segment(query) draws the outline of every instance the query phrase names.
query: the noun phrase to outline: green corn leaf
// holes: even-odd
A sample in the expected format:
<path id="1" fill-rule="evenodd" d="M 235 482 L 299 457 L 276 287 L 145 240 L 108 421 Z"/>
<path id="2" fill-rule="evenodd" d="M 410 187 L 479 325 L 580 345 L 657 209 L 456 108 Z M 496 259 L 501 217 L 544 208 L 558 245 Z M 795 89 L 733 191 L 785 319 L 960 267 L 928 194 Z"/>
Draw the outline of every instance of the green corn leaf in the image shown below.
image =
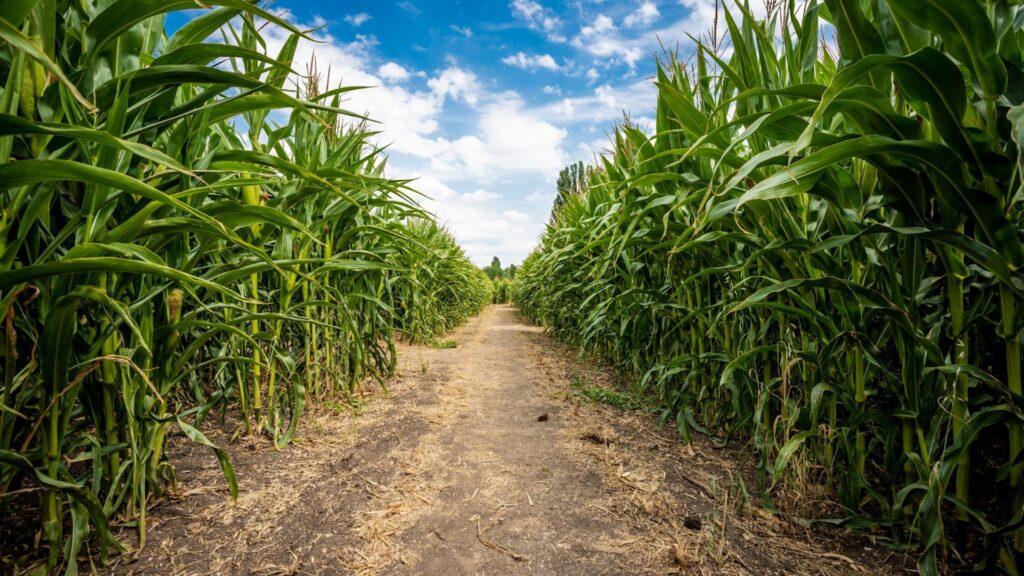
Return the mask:
<path id="1" fill-rule="evenodd" d="M 192 441 L 198 444 L 211 448 L 215 453 L 220 465 L 223 474 L 227 481 L 232 501 L 237 500 L 238 492 L 237 482 L 233 466 L 229 455 L 222 449 L 218 447 L 212 442 L 198 429 L 184 421 L 180 417 L 176 419 L 179 427 L 186 436 Z"/>

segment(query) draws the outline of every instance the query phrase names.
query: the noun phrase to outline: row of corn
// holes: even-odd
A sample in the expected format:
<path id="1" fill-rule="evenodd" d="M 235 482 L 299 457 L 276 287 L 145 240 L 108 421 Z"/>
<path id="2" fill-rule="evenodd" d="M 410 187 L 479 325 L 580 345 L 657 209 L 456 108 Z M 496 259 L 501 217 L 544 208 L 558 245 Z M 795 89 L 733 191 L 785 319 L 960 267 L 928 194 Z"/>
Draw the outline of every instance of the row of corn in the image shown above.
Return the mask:
<path id="1" fill-rule="evenodd" d="M 538 248 L 523 265 L 516 279 L 516 301 L 525 312 L 569 341 L 613 360 L 686 439 L 696 430 L 723 439 L 744 439 L 758 460 L 762 488 L 781 505 L 805 499 L 789 513 L 853 527 L 871 527 L 919 558 L 921 572 L 932 575 L 957 566 L 1019 574 L 1024 560 L 1024 400 L 1020 394 L 1024 290 L 1021 201 L 1024 197 L 1024 7 L 1019 0 L 785 0 L 755 12 L 747 2 L 725 2 L 708 35 L 694 38 L 695 52 L 665 59 L 656 76 L 657 100 L 653 131 L 625 123 L 616 129 L 610 151 L 598 160 L 586 189 L 569 197 L 557 210 Z"/>
<path id="2" fill-rule="evenodd" d="M 236 413 L 242 433 L 264 436 L 281 448 L 292 439 L 306 407 L 320 399 L 347 395 L 365 378 L 384 379 L 395 367 L 395 339 L 428 340 L 458 324 L 490 301 L 490 282 L 466 257 L 450 235 L 419 208 L 408 181 L 388 179 L 373 122 L 343 108 L 347 87 L 329 87 L 314 68 L 294 70 L 296 49 L 307 33 L 250 1 L 168 2 L 153 0 L 22 0 L 3 3 L 0 18 L 0 516 L 9 527 L 20 513 L 38 517 L 37 534 L 22 534 L 28 548 L 2 551 L 40 555 L 43 569 L 77 573 L 78 557 L 132 545 L 115 539 L 113 526 L 137 526 L 138 546 L 145 544 L 147 507 L 173 483 L 173 468 L 165 452 L 169 436 L 182 436 L 213 449 L 233 495 L 238 489 L 229 457 L 199 430 L 210 413 Z M 170 11 L 197 8 L 185 25 L 168 35 L 164 19 Z M 284 31 L 285 42 L 271 53 L 264 26 Z"/>

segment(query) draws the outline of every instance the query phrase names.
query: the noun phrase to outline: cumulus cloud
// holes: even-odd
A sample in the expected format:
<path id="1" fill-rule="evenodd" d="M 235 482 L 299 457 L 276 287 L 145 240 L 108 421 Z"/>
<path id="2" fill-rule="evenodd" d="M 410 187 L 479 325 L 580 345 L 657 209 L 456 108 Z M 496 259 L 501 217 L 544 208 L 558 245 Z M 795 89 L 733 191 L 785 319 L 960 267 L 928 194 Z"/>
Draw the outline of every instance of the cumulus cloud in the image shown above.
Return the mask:
<path id="1" fill-rule="evenodd" d="M 495 163 L 501 163 L 507 170 L 528 171 L 547 173 L 560 169 L 567 161 L 561 146 L 567 135 L 566 131 L 548 122 L 543 115 L 525 108 L 525 104 L 519 95 L 514 93 L 507 93 L 502 95 L 486 108 L 480 120 L 480 127 L 489 151 Z"/>
<path id="2" fill-rule="evenodd" d="M 377 45 L 373 39 L 359 36 L 353 41 L 342 41 L 322 29 L 312 34 L 313 41 L 301 39 L 296 49 L 293 68 L 304 71 L 309 63 L 315 62 L 321 72 L 331 71 L 331 79 L 342 78 L 347 85 L 374 87 L 347 93 L 343 107 L 359 113 L 365 113 L 385 127 L 385 132 L 377 137 L 380 144 L 391 144 L 390 151 L 395 152 L 430 156 L 440 125 L 440 119 L 446 102 L 453 99 L 475 100 L 476 76 L 454 65 L 437 72 L 425 88 L 415 89 L 400 83 L 410 72 L 396 63 L 379 64 L 374 54 Z M 276 55 L 290 36 L 289 32 L 270 25 L 264 30 L 269 53 Z M 322 74 L 321 82 L 326 83 L 326 74 Z M 324 84 L 321 89 L 335 88 Z M 300 23 L 300 27 L 313 28 Z"/>
<path id="3" fill-rule="evenodd" d="M 451 59 L 440 69 L 421 72 L 381 57 L 376 39 L 360 35 L 345 41 L 331 34 L 330 28 L 320 27 L 325 22 L 297 23 L 301 29 L 318 29 L 311 33 L 313 41 L 303 39 L 298 42 L 293 69 L 304 70 L 314 59 L 320 71 L 330 70 L 334 83 L 341 77 L 345 84 L 373 87 L 345 94 L 344 107 L 378 120 L 381 133 L 375 137 L 377 144 L 389 147 L 388 175 L 399 178 L 420 178 L 411 185 L 432 199 L 423 201 L 424 206 L 450 227 L 475 261 L 484 265 L 495 254 L 508 261 L 518 261 L 528 253 L 546 223 L 546 209 L 541 206 L 536 214 L 519 196 L 502 197 L 501 192 L 521 185 L 533 189 L 547 187 L 561 168 L 572 159 L 567 150 L 576 144 L 567 142 L 567 131 L 550 120 L 545 109 L 530 107 L 518 93 L 495 91 L 472 70 Z M 266 32 L 269 53 L 278 53 L 291 33 L 268 25 Z M 543 70 L 559 63 L 541 58 L 535 60 Z"/>
<path id="4" fill-rule="evenodd" d="M 579 143 L 576 150 L 578 154 L 587 160 L 589 160 L 603 153 L 604 151 L 609 149 L 609 138 L 605 137 Z"/>
<path id="5" fill-rule="evenodd" d="M 567 132 L 544 119 L 543 111 L 527 109 L 521 97 L 513 91 L 490 96 L 489 101 L 481 107 L 476 132 L 451 141 L 439 141 L 430 160 L 432 173 L 450 181 L 471 180 L 485 181 L 507 174 L 520 174 L 545 175 L 556 173 L 567 161 L 563 146 Z"/>
<path id="6" fill-rule="evenodd" d="M 550 169 L 563 158 L 561 146 L 566 133 L 525 110 L 520 99 L 504 94 L 488 94 L 475 73 L 452 63 L 427 78 L 425 88 L 416 89 L 403 83 L 413 74 L 397 63 L 389 62 L 375 66 L 372 41 L 364 38 L 351 42 L 343 42 L 323 31 L 312 34 L 316 43 L 301 39 L 296 50 L 294 69 L 301 70 L 314 59 L 321 70 L 331 69 L 333 78 L 343 77 L 346 84 L 375 87 L 349 93 L 343 106 L 379 121 L 384 132 L 376 138 L 379 144 L 388 145 L 391 153 L 422 159 L 434 166 L 434 173 L 448 179 L 471 179 L 524 170 L 533 173 Z M 461 102 L 478 110 L 472 113 L 465 135 L 442 137 L 441 122 L 449 102 Z M 290 34 L 285 31 L 271 27 L 266 30 L 269 53 L 277 53 Z"/>
<path id="7" fill-rule="evenodd" d="M 660 12 L 656 4 L 650 1 L 644 1 L 634 12 L 630 14 L 623 20 L 626 27 L 648 26 L 654 23 L 660 16 Z"/>
<path id="8" fill-rule="evenodd" d="M 536 218 L 514 209 L 502 209 L 494 205 L 495 198 L 491 198 L 488 193 L 480 194 L 476 191 L 464 194 L 460 194 L 439 179 L 426 174 L 414 174 L 417 178 L 412 185 L 429 197 L 424 203 L 424 207 L 436 216 L 440 222 L 451 230 L 472 260 L 479 265 L 487 264 L 494 255 L 508 263 L 521 261 L 533 246 L 544 228 L 545 222 L 543 218 Z M 487 194 L 486 201 L 476 199 Z"/>
<path id="9" fill-rule="evenodd" d="M 546 206 L 551 205 L 556 194 L 554 187 L 550 187 L 541 190 L 537 190 L 527 195 L 525 200 L 528 204 Z"/>
<path id="10" fill-rule="evenodd" d="M 410 72 L 402 66 L 394 62 L 388 62 L 378 67 L 378 74 L 385 80 L 389 82 L 403 82 L 409 79 L 411 76 Z"/>
<path id="11" fill-rule="evenodd" d="M 510 4 L 513 15 L 523 21 L 532 29 L 543 32 L 550 41 L 563 42 L 567 40 L 561 32 L 564 22 L 551 10 L 534 0 L 512 0 Z"/>
<path id="12" fill-rule="evenodd" d="M 517 210 L 511 209 L 513 210 L 506 210 L 502 212 L 502 216 L 507 219 L 514 222 L 523 222 L 528 221 L 530 217 L 528 215 Z"/>
<path id="13" fill-rule="evenodd" d="M 558 70 L 559 66 L 552 56 L 545 54 L 529 55 L 520 51 L 520 52 L 502 59 L 504 64 L 522 69 L 537 69 L 541 68 L 554 71 Z"/>
<path id="14" fill-rule="evenodd" d="M 613 86 L 605 84 L 596 87 L 592 93 L 584 96 L 568 97 L 549 104 L 543 108 L 543 114 L 561 118 L 570 123 L 589 123 L 603 126 L 621 119 L 623 113 L 635 117 L 643 116 L 652 111 L 656 103 L 656 92 L 652 83 L 646 79 L 621 86 Z"/>
<path id="15" fill-rule="evenodd" d="M 604 14 L 598 14 L 591 24 L 583 27 L 580 34 L 584 37 L 593 37 L 601 35 L 615 29 L 614 20 Z"/>
<path id="16" fill-rule="evenodd" d="M 494 254 L 513 262 L 526 255 L 545 226 L 556 174 L 570 161 L 589 158 L 608 145 L 604 132 L 627 111 L 642 126 L 648 126 L 656 98 L 649 80 L 614 80 L 623 76 L 614 63 L 632 65 L 658 48 L 655 33 L 667 38 L 683 38 L 683 29 L 696 33 L 715 0 L 677 0 L 694 6 L 685 21 L 662 22 L 643 7 L 656 2 L 636 0 L 634 12 L 591 13 L 572 40 L 578 54 L 531 52 L 506 52 L 503 64 L 527 70 L 554 70 L 589 81 L 590 89 L 578 86 L 570 91 L 556 85 L 539 87 L 547 104 L 512 91 L 501 92 L 494 81 L 451 59 L 439 69 L 420 71 L 381 57 L 380 51 L 387 51 L 371 35 L 343 41 L 323 27 L 312 33 L 316 42 L 300 40 L 293 68 L 301 71 L 314 57 L 321 71 L 331 70 L 332 79 L 344 78 L 345 84 L 376 87 L 347 94 L 343 106 L 381 121 L 377 144 L 389 146 L 389 175 L 402 178 L 420 177 L 412 186 L 432 198 L 423 205 L 448 224 L 475 261 L 486 264 Z M 557 40 L 567 24 L 537 0 L 509 0 L 512 13 L 529 27 Z M 268 51 L 277 53 L 290 33 L 268 27 Z M 315 28 L 324 22 L 314 22 L 302 28 Z"/>
<path id="17" fill-rule="evenodd" d="M 634 40 L 624 38 L 610 17 L 604 14 L 598 14 L 591 23 L 581 28 L 579 33 L 572 41 L 573 46 L 595 57 L 603 59 L 613 59 L 623 62 L 631 68 L 643 57 L 645 51 L 643 47 L 646 39 Z"/>
<path id="18" fill-rule="evenodd" d="M 478 189 L 472 192 L 461 194 L 460 197 L 465 200 L 471 202 L 486 202 L 500 199 L 502 195 L 481 189 Z"/>
<path id="19" fill-rule="evenodd" d="M 476 105 L 481 93 L 481 86 L 474 73 L 458 67 L 449 67 L 438 76 L 427 81 L 428 85 L 435 95 L 439 96 L 442 100 L 446 97 L 464 101 L 471 105 Z"/>
<path id="20" fill-rule="evenodd" d="M 633 69 L 640 60 L 658 51 L 662 41 L 689 43 L 689 35 L 699 36 L 710 31 L 715 20 L 716 0 L 675 0 L 677 4 L 685 8 L 685 15 L 672 21 L 664 21 L 656 0 L 640 0 L 635 10 L 625 15 L 619 27 L 607 14 L 599 13 L 585 23 L 571 41 L 573 47 L 590 56 L 605 63 L 622 63 Z M 766 10 L 763 2 L 752 2 L 751 10 L 755 18 L 763 18 Z M 718 9 L 722 9 L 719 2 Z"/>
<path id="21" fill-rule="evenodd" d="M 373 18 L 367 13 L 363 12 L 358 14 L 349 15 L 344 18 L 345 21 L 355 27 L 359 27 L 367 22 Z"/>

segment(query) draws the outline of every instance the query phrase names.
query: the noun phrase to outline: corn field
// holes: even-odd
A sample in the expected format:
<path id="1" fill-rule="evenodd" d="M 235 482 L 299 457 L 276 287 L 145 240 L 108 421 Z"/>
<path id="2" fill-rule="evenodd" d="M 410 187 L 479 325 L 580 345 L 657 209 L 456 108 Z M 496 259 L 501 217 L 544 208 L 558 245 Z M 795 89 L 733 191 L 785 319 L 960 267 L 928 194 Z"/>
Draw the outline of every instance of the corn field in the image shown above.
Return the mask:
<path id="1" fill-rule="evenodd" d="M 315 69 L 293 71 L 293 55 L 305 32 L 249 1 L 31 0 L 4 2 L 0 15 L 0 354 L 0 510 L 35 498 L 38 549 L 46 568 L 76 574 L 79 556 L 145 545 L 147 506 L 174 484 L 174 472 L 165 452 L 168 436 L 182 436 L 212 448 L 234 497 L 238 489 L 229 457 L 199 430 L 205 418 L 218 412 L 238 414 L 242 434 L 266 436 L 279 448 L 289 444 L 307 406 L 328 398 L 347 397 L 368 377 L 382 382 L 395 368 L 395 339 L 428 340 L 463 321 L 491 300 L 489 279 L 467 259 L 450 234 L 419 208 L 409 182 L 385 176 L 386 157 L 371 142 L 378 127 L 370 120 L 343 108 L 345 94 L 355 87 L 334 86 Z M 269 53 L 260 29 L 275 25 L 292 33 L 279 53 Z M 170 11 L 205 8 L 170 37 L 163 19 Z M 115 539 L 114 525 L 137 528 L 137 543 Z"/>
<path id="2" fill-rule="evenodd" d="M 830 523 L 880 530 L 892 545 L 917 555 L 922 574 L 937 574 L 957 566 L 1019 574 L 1024 556 L 1024 400 L 1021 395 L 1021 346 L 1024 249 L 1021 245 L 1024 150 L 1024 5 L 1015 0 L 782 0 L 756 16 L 746 3 L 729 2 L 691 55 L 665 57 L 658 68 L 654 135 L 624 121 L 589 177 L 588 187 L 567 197 L 515 281 L 515 300 L 522 310 L 562 338 L 614 362 L 687 440 L 695 430 L 722 440 L 742 439 L 756 455 L 763 487 L 772 496 L 824 485 L 842 506 L 821 516 Z"/>
<path id="3" fill-rule="evenodd" d="M 511 302 L 514 288 L 514 281 L 506 279 L 494 279 L 492 282 L 492 303 L 497 304 L 507 304 Z"/>

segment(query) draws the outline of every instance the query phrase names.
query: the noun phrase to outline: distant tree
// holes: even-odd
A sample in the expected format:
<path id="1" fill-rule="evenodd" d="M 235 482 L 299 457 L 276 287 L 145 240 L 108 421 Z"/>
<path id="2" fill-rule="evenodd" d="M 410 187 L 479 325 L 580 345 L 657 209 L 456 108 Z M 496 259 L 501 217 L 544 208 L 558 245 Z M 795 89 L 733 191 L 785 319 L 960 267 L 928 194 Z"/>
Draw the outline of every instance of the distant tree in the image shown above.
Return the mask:
<path id="1" fill-rule="evenodd" d="M 489 265 L 482 268 L 486 275 L 492 280 L 499 280 L 506 279 L 510 280 L 514 279 L 518 267 L 514 264 L 510 264 L 507 268 L 502 268 L 501 262 L 499 258 L 495 256 Z"/>
<path id="2" fill-rule="evenodd" d="M 483 269 L 487 276 L 492 280 L 503 278 L 503 271 L 500 260 L 496 255 L 492 260 L 491 264 Z"/>
<path id="3" fill-rule="evenodd" d="M 571 196 L 583 193 L 588 189 L 589 178 L 593 169 L 589 167 L 585 166 L 583 162 L 578 162 L 568 166 L 561 171 L 556 182 L 556 194 L 551 213 L 551 219 Z"/>
<path id="4" fill-rule="evenodd" d="M 507 268 L 503 268 L 499 257 L 494 256 L 490 264 L 481 268 L 484 272 L 492 281 L 497 280 L 514 280 L 518 267 L 516 264 L 510 264 Z"/>

